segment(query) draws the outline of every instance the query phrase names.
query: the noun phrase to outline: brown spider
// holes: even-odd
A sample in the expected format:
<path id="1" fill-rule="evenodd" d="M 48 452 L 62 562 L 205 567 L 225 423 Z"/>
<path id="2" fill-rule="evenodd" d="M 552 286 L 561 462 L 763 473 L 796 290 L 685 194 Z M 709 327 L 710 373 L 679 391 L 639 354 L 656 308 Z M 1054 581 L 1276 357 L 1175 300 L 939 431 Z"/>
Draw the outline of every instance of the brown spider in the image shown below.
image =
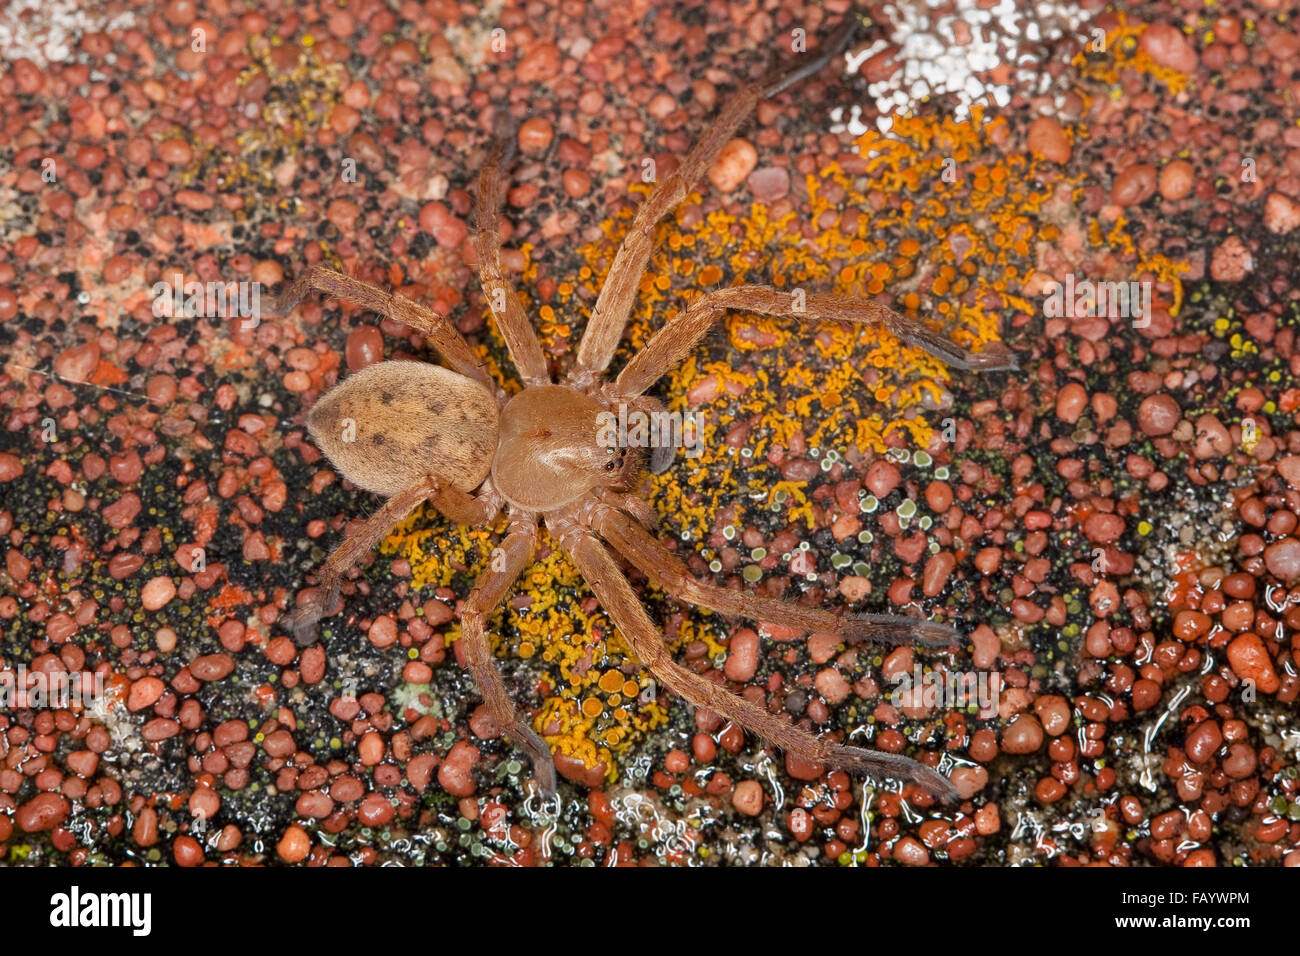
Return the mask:
<path id="1" fill-rule="evenodd" d="M 556 385 L 523 308 L 501 272 L 499 232 L 500 168 L 509 150 L 498 140 L 479 176 L 476 244 L 481 285 L 524 388 L 512 396 L 497 388 L 451 321 L 412 301 L 328 269 L 313 267 L 292 285 L 277 306 L 283 313 L 314 290 L 354 301 L 416 329 L 432 343 L 450 369 L 420 362 L 387 361 L 367 367 L 326 392 L 310 411 L 307 429 L 340 474 L 359 487 L 387 497 L 387 503 L 331 554 L 319 572 L 319 588 L 304 593 L 288 625 L 300 644 L 314 641 L 317 621 L 336 606 L 341 576 L 415 507 L 427 500 L 451 522 L 484 525 L 507 507 L 509 530 L 475 585 L 461 613 L 465 660 L 495 721 L 531 758 L 535 778 L 547 795 L 555 790 L 555 767 L 545 742 L 517 715 L 495 664 L 484 623 L 531 561 L 541 520 L 577 568 L 642 665 L 665 687 L 806 759 L 862 774 L 912 781 L 944 801 L 956 798 L 955 787 L 940 773 L 913 759 L 821 739 L 676 663 L 612 553 L 617 552 L 676 599 L 727 615 L 857 639 L 948 645 L 959 633 L 943 625 L 908 617 L 814 609 L 698 581 L 652 531 L 651 509 L 636 491 L 644 469 L 644 454 L 602 446 L 597 439 L 597 415 L 621 406 L 648 411 L 658 404 L 644 395 L 728 310 L 882 326 L 960 369 L 1011 369 L 1015 359 L 1001 346 L 976 354 L 878 304 L 836 295 L 808 294 L 801 310 L 793 293 L 757 286 L 738 286 L 705 293 L 658 331 L 612 381 L 603 377 L 619 343 L 652 249 L 654 226 L 681 202 L 760 100 L 819 70 L 849 41 L 851 27 L 799 69 L 776 73 L 733 94 L 686 160 L 643 201 L 609 271 L 566 379 Z"/>

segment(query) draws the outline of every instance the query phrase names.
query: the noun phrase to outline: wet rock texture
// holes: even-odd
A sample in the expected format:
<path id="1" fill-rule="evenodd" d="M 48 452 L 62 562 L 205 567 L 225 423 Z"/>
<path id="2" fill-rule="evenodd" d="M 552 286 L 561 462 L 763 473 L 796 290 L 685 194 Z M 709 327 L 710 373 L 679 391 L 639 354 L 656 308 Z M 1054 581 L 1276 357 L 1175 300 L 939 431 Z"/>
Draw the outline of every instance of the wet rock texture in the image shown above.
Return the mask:
<path id="1" fill-rule="evenodd" d="M 155 311 L 156 284 L 252 282 L 267 290 L 322 261 L 448 313 L 506 382 L 510 368 L 474 283 L 472 184 L 498 113 L 510 115 L 518 135 L 502 224 L 505 261 L 558 369 L 566 367 L 647 165 L 666 177 L 738 79 L 758 75 L 800 28 L 813 46 L 849 3 L 505 2 L 493 16 L 460 3 L 127 3 L 73 16 L 56 7 L 6 27 L 0 71 L 0 658 L 32 686 L 68 677 L 100 691 L 89 705 L 12 694 L 0 709 L 0 858 L 26 864 L 282 865 L 671 863 L 1300 865 L 1295 716 L 1300 648 L 1300 307 L 1293 268 L 1300 252 L 1300 46 L 1295 3 L 1072 5 L 1073 34 L 1045 19 L 1033 44 L 1009 24 L 1005 60 L 982 77 L 1012 92 L 1005 108 L 956 116 L 943 94 L 920 105 L 897 149 L 871 155 L 832 110 L 876 120 L 864 86 L 898 75 L 887 9 L 854 51 L 871 53 L 763 104 L 673 220 L 672 256 L 691 258 L 684 235 L 713 227 L 744 246 L 734 259 L 685 265 L 658 255 L 632 342 L 684 303 L 679 290 L 717 285 L 767 262 L 777 241 L 803 248 L 823 278 L 943 321 L 970 342 L 1000 338 L 1021 357 L 1017 375 L 962 375 L 878 341 L 858 380 L 831 388 L 828 370 L 858 353 L 824 333 L 784 338 L 775 324 L 740 318 L 664 388 L 665 399 L 721 416 L 709 453 L 655 480 L 661 527 L 699 576 L 815 604 L 922 614 L 957 624 L 966 637 L 954 650 L 894 648 L 700 614 L 643 589 L 686 665 L 812 731 L 923 759 L 950 774 L 963 802 L 946 810 L 912 787 L 876 786 L 769 750 L 734 726 L 654 689 L 607 628 L 548 654 L 518 624 L 542 601 L 586 620 L 599 612 L 577 580 L 550 573 L 494 620 L 510 689 L 557 749 L 564 802 L 557 814 L 530 795 L 527 764 L 486 716 L 456 657 L 457 612 L 490 548 L 422 515 L 447 548 L 426 554 L 398 544 L 362 561 L 316 645 L 298 649 L 280 624 L 324 556 L 377 501 L 337 479 L 305 434 L 305 413 L 325 387 L 382 358 L 436 356 L 407 326 L 332 300 L 306 302 L 291 317 L 248 321 L 235 308 Z M 1045 304 L 1066 280 L 1148 284 L 1146 312 L 1062 313 Z M 849 398 L 898 419 L 868 441 L 823 444 L 825 421 Z M 990 700 L 890 694 L 905 676 L 968 677 Z M 946 47 L 974 42 L 941 10 L 934 27 Z M 875 223 L 903 230 L 890 250 L 869 246 Z M 568 711 L 557 688 L 571 679 L 592 694 Z M 891 382 L 930 380 L 904 409 Z M 1036 85 L 1016 85 L 1021 56 L 1034 58 Z M 774 342 L 796 357 L 774 376 Z"/>

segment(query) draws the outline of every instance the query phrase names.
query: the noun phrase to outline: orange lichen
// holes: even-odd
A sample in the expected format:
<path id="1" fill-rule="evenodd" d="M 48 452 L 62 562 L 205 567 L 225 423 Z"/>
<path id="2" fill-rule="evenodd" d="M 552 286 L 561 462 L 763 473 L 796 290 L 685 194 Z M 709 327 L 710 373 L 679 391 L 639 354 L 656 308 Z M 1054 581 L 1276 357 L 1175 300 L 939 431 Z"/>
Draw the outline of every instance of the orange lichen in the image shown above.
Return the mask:
<path id="1" fill-rule="evenodd" d="M 1149 272 L 1158 281 L 1170 282 L 1172 289 L 1172 300 L 1168 310 L 1172 316 L 1177 316 L 1181 310 L 1183 299 L 1183 286 L 1180 276 L 1190 270 L 1190 263 L 1173 261 L 1160 253 L 1144 259 L 1137 264 L 1133 273 L 1135 277 Z"/>
<path id="2" fill-rule="evenodd" d="M 1149 25 L 1142 23 L 1130 23 L 1126 14 L 1121 11 L 1118 15 L 1118 25 L 1106 33 L 1103 49 L 1098 49 L 1096 42 L 1090 42 L 1073 58 L 1073 64 L 1085 78 L 1102 87 L 1108 87 L 1113 91 L 1112 95 L 1121 95 L 1121 74 L 1128 69 L 1151 76 L 1166 87 L 1170 94 L 1176 95 L 1184 90 L 1189 81 L 1189 75 L 1158 64 L 1137 43 Z"/>

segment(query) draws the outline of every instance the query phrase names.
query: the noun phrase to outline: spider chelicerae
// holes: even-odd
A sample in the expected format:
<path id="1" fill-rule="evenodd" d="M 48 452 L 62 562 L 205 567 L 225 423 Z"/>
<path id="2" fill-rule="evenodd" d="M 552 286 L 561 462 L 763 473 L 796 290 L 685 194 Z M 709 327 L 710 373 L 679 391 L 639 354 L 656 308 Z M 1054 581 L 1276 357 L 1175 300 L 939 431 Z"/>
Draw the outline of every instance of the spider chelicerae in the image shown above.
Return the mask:
<path id="1" fill-rule="evenodd" d="M 732 616 L 855 640 L 947 646 L 959 635 L 949 626 L 910 617 L 812 608 L 699 581 L 654 534 L 651 508 L 638 491 L 648 461 L 640 449 L 612 447 L 598 440 L 598 420 L 619 408 L 651 413 L 662 406 L 646 394 L 729 311 L 880 326 L 962 370 L 1015 369 L 1013 355 L 999 345 L 974 354 L 926 327 L 876 303 L 839 295 L 795 292 L 750 285 L 716 289 L 700 296 L 653 335 L 613 379 L 605 375 L 622 336 L 652 250 L 655 225 L 684 199 L 758 103 L 821 69 L 850 42 L 854 23 L 794 68 L 779 69 L 733 94 L 687 157 L 642 202 L 609 270 L 568 373 L 557 385 L 523 308 L 502 272 L 498 224 L 502 172 L 513 137 L 500 137 L 489 152 L 478 181 L 476 243 L 480 284 L 524 388 L 511 396 L 497 386 L 450 320 L 411 300 L 323 267 L 310 268 L 292 284 L 275 306 L 283 314 L 313 291 L 338 296 L 408 325 L 433 345 L 447 367 L 412 361 L 386 361 L 366 367 L 325 393 L 308 413 L 308 432 L 338 471 L 356 486 L 386 497 L 386 503 L 330 555 L 318 572 L 318 588 L 305 590 L 287 624 L 300 645 L 315 641 L 318 620 L 336 607 L 342 575 L 420 503 L 429 502 L 450 521 L 466 525 L 490 524 L 504 507 L 509 517 L 508 530 L 461 610 L 464 659 L 496 724 L 530 757 L 536 782 L 549 795 L 556 787 L 554 762 L 545 742 L 516 712 L 494 660 L 484 623 L 529 565 L 543 524 L 578 570 L 640 663 L 661 685 L 805 759 L 856 773 L 914 782 L 941 800 L 955 800 L 956 790 L 946 777 L 917 760 L 817 737 L 678 664 L 617 562 L 616 552 L 677 600 Z M 651 463 L 659 471 L 672 460 L 656 453 Z"/>

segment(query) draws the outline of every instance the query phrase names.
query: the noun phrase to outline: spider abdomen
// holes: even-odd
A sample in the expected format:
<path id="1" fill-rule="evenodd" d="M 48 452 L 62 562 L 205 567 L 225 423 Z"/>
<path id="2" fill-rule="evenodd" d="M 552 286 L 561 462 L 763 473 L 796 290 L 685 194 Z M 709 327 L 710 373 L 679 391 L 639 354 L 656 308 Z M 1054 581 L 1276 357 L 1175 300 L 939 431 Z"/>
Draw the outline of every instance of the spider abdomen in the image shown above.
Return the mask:
<path id="1" fill-rule="evenodd" d="M 446 479 L 466 493 L 478 487 L 490 471 L 497 444 L 498 416 L 495 400 L 484 387 L 466 377 L 436 365 L 412 361 L 387 361 L 368 366 L 326 392 L 311 409 L 307 422 L 312 439 L 340 473 L 358 487 L 389 497 L 435 473 Z"/>

